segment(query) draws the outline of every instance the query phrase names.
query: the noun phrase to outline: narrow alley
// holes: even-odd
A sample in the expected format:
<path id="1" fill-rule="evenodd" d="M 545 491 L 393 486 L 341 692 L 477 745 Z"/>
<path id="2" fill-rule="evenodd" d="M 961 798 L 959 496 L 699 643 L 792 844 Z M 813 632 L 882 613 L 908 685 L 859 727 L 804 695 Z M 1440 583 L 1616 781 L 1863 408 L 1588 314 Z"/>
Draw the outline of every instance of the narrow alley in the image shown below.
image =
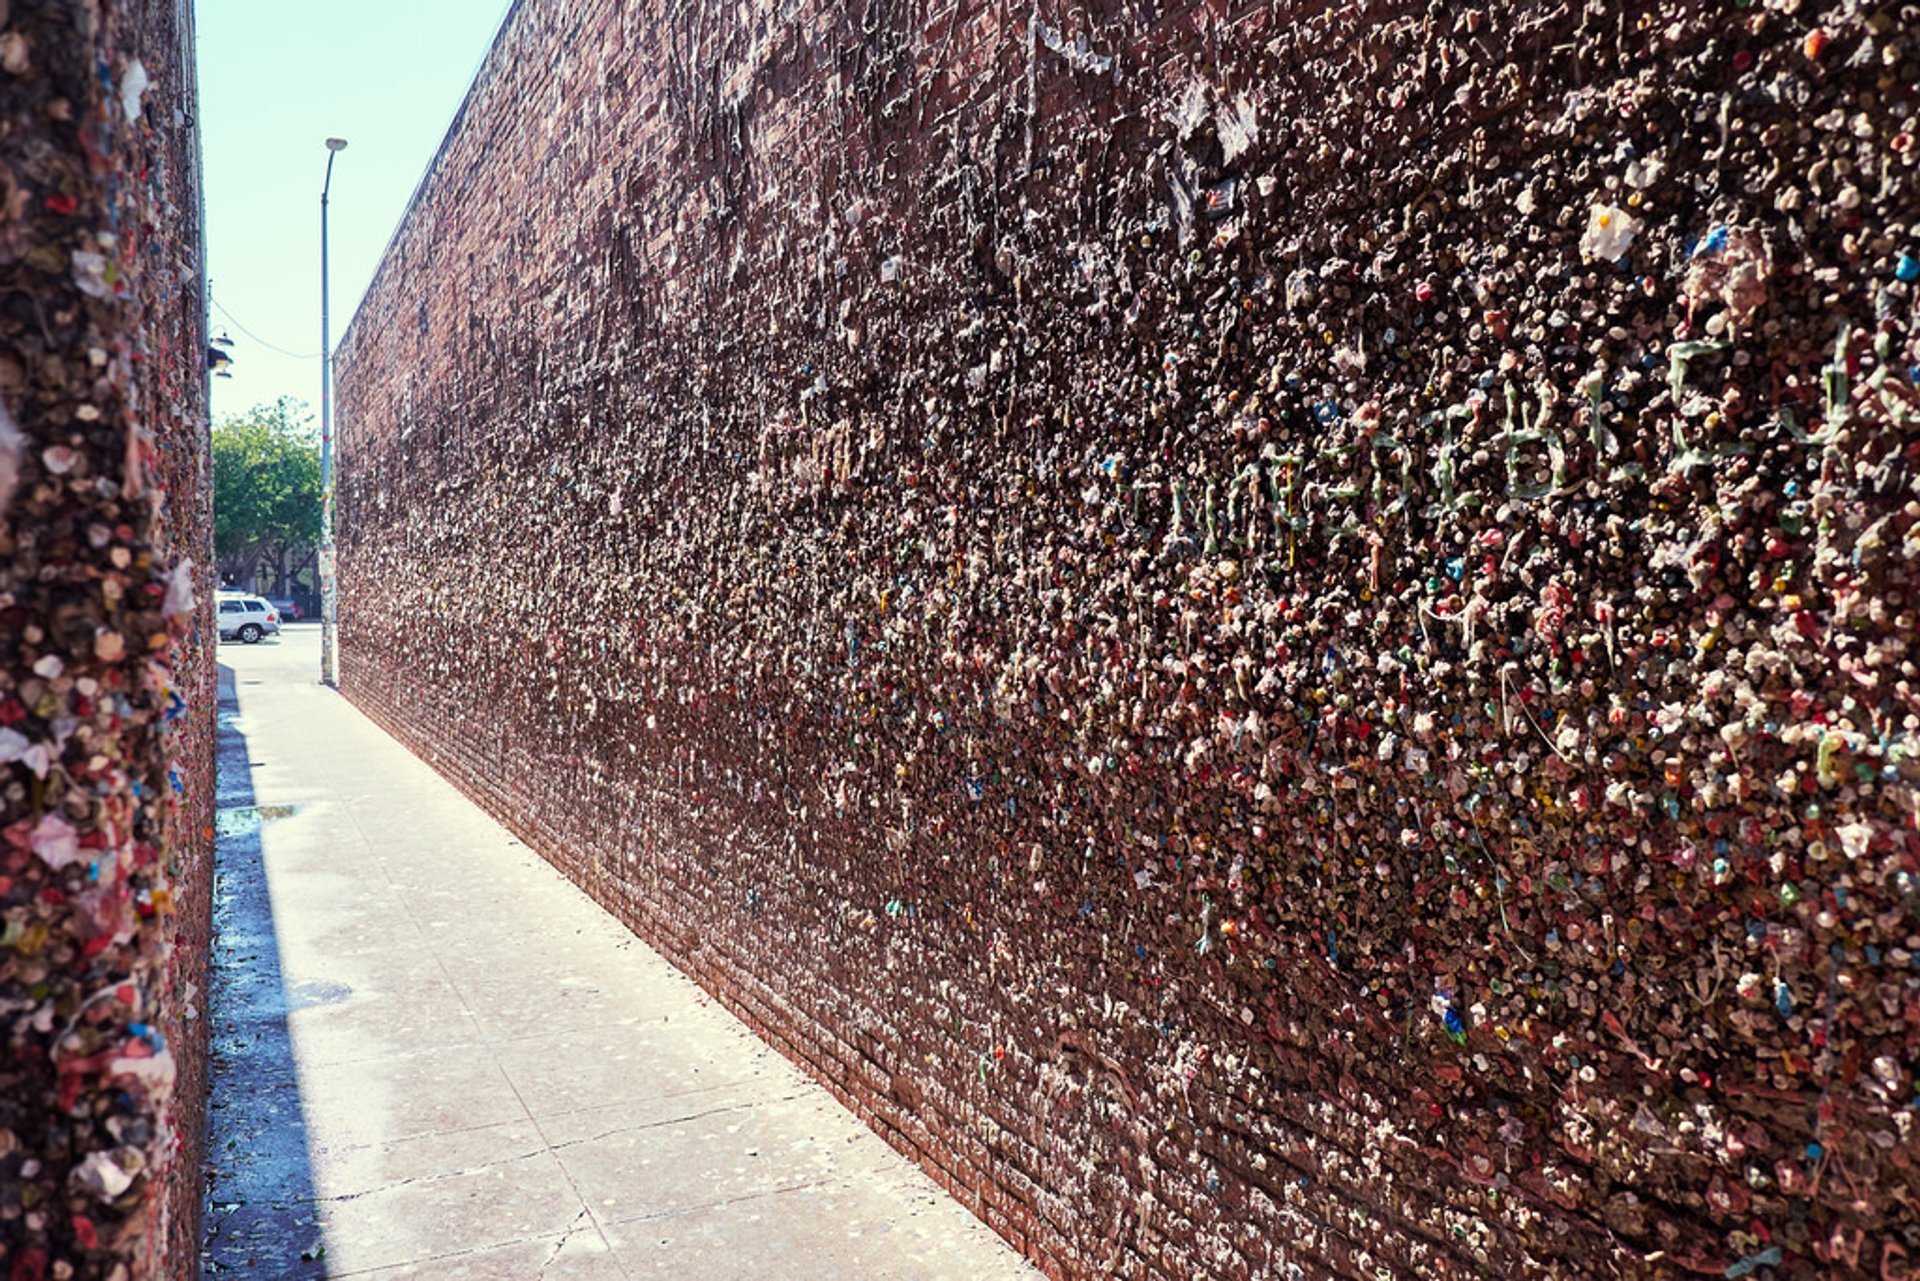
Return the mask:
<path id="1" fill-rule="evenodd" d="M 549 1278 L 722 1277 L 1000 1278 L 1028 1274 L 1025 1265 L 988 1229 L 632 935 L 332 691 L 318 685 L 318 629 L 295 627 L 278 643 L 221 646 L 218 834 L 206 1269 L 207 1277 Z"/>
<path id="2" fill-rule="evenodd" d="M 0 1281 L 320 1281 L 327 1278 L 1194 1281 L 1920 1281 L 1920 0 L 1086 3 L 551 0 L 0 0 Z"/>

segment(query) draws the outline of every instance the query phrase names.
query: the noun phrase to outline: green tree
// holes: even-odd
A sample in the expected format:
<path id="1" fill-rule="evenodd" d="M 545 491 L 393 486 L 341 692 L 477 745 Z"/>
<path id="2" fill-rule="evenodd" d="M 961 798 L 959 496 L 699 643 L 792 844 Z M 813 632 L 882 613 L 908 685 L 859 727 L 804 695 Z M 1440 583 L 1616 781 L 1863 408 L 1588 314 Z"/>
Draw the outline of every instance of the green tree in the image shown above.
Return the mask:
<path id="1" fill-rule="evenodd" d="M 222 581 L 248 583 L 257 569 L 267 569 L 271 581 L 260 586 L 269 592 L 285 592 L 289 579 L 312 558 L 321 533 L 322 501 L 317 433 L 303 403 L 289 396 L 224 419 L 212 432 L 215 499 L 215 549 Z"/>

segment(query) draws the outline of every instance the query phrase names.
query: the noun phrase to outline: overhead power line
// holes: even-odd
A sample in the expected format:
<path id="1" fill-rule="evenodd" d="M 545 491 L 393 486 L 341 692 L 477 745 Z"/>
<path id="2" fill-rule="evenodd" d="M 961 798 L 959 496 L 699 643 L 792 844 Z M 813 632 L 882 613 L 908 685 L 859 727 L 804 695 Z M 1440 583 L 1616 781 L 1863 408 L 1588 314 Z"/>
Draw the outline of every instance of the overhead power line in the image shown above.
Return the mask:
<path id="1" fill-rule="evenodd" d="M 237 329 L 255 342 L 271 351 L 286 357 L 299 360 L 319 360 L 319 353 L 299 353 L 290 351 L 263 338 L 248 327 L 230 311 L 209 295 L 210 304 L 217 310 Z"/>

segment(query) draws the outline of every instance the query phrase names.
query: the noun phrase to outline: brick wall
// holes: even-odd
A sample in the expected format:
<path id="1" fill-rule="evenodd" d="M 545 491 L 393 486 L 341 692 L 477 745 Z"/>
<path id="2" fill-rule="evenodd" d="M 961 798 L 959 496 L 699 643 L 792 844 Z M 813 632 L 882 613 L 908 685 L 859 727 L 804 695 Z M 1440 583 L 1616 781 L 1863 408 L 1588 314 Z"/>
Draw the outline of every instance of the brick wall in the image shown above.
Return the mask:
<path id="1" fill-rule="evenodd" d="M 1917 124 L 1920 59 L 1912 8 L 1783 0 L 1741 5 L 1098 3 L 636 4 L 524 0 L 513 10 L 340 349 L 342 689 L 812 1072 L 1019 1247 L 1060 1277 L 1905 1276 L 1920 1268 L 1914 1063 L 1920 1047 L 1920 702 L 1915 693 Z"/>
<path id="2" fill-rule="evenodd" d="M 200 606 L 211 586 L 199 180 L 190 16 L 184 0 L 129 5 L 57 0 L 0 0 L 0 1032 L 0 1272 L 11 1280 L 195 1277 L 204 1076 L 200 1008 L 207 945 L 214 697 L 212 637 Z"/>

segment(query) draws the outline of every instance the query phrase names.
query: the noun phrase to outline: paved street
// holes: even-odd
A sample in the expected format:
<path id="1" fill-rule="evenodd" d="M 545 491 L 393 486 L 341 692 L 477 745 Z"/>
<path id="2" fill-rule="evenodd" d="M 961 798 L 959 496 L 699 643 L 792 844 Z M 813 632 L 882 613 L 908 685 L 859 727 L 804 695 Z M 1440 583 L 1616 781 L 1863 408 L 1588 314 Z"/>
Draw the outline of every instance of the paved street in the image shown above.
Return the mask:
<path id="1" fill-rule="evenodd" d="M 318 685 L 318 630 L 298 624 L 278 643 L 221 646 L 221 756 L 207 1276 L 420 1278 L 988 1278 L 1033 1275 L 1000 1240 L 536 856 L 333 693 Z"/>

